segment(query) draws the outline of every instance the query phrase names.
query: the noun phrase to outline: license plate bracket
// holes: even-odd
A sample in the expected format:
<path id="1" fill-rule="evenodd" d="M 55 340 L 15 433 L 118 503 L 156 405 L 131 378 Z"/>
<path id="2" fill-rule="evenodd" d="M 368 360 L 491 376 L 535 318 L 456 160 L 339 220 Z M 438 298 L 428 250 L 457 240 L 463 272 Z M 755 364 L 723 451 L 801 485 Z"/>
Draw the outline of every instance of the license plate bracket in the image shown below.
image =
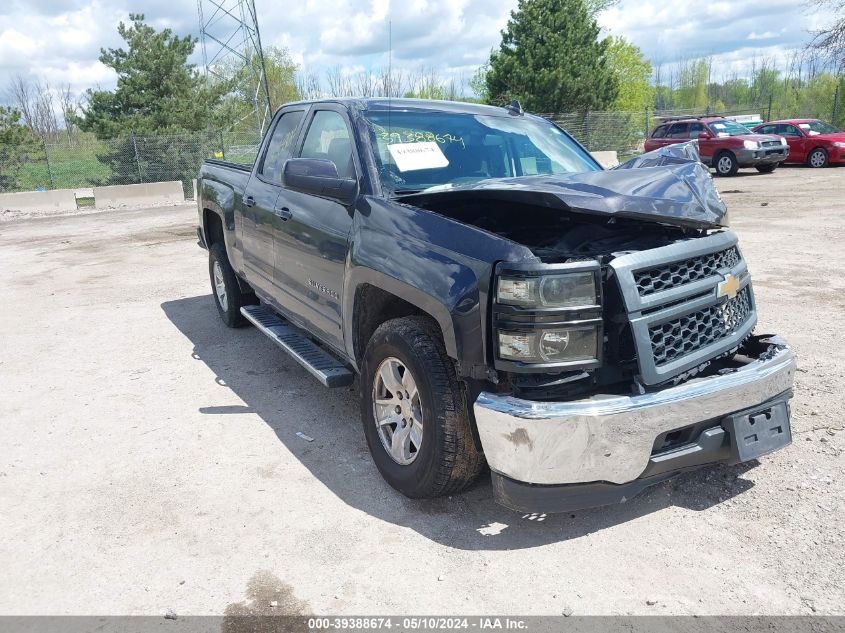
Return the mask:
<path id="1" fill-rule="evenodd" d="M 730 415 L 723 419 L 722 426 L 729 433 L 733 456 L 737 462 L 746 462 L 778 450 L 792 442 L 789 407 L 786 400 L 775 402 L 770 402 L 755 408 Z"/>

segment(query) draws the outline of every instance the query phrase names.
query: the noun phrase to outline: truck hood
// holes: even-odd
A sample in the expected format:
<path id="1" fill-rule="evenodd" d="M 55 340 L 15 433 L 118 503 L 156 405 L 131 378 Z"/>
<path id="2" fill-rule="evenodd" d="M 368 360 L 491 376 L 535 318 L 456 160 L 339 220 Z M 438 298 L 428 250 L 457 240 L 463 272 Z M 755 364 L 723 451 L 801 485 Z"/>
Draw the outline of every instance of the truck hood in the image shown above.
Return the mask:
<path id="1" fill-rule="evenodd" d="M 586 214 L 614 216 L 652 221 L 694 228 L 711 228 L 721 225 L 728 212 L 714 185 L 708 169 L 699 162 L 697 142 L 670 145 L 644 154 L 610 170 L 564 175 L 545 175 L 485 180 L 464 184 L 433 187 L 417 193 L 401 196 L 401 201 L 424 207 L 429 203 L 441 204 L 468 198 L 501 200 Z"/>
<path id="2" fill-rule="evenodd" d="M 778 135 L 766 134 L 751 132 L 752 133 L 732 136 L 730 137 L 716 137 L 717 139 L 722 138 L 728 138 L 761 142 L 766 141 L 775 141 L 780 143 L 782 137 Z"/>

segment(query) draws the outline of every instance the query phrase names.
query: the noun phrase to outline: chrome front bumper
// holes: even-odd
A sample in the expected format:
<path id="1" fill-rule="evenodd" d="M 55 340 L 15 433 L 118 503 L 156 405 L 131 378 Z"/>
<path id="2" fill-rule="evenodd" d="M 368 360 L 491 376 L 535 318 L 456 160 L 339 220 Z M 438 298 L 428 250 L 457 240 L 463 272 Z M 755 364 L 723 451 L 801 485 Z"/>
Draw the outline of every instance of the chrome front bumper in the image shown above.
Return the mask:
<path id="1" fill-rule="evenodd" d="M 474 412 L 481 441 L 488 464 L 494 472 L 520 482 L 549 485 L 600 482 L 623 484 L 638 479 L 648 465 L 656 438 L 663 433 L 708 420 L 718 425 L 720 419 L 732 413 L 761 404 L 789 390 L 793 385 L 796 362 L 793 354 L 783 341 L 773 338 L 767 351 L 757 359 L 728 374 L 691 380 L 681 385 L 645 394 L 632 396 L 598 395 L 588 399 L 565 402 L 537 402 L 482 392 L 474 403 Z"/>

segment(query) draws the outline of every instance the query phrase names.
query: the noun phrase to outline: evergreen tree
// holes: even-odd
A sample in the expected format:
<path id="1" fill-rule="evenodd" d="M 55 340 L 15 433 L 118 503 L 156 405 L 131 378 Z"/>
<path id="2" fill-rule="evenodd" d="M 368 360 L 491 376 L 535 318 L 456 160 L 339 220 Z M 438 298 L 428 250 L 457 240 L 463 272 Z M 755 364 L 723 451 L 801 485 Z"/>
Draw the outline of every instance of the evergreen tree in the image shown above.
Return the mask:
<path id="1" fill-rule="evenodd" d="M 187 193 L 201 161 L 219 147 L 218 134 L 211 131 L 212 114 L 226 88 L 218 85 L 211 89 L 187 58 L 193 53 L 197 40 L 191 36 L 179 37 L 169 29 L 158 31 L 144 22 L 144 14 L 130 14 L 131 25 L 120 23 L 118 32 L 127 44 L 127 49 L 101 49 L 100 61 L 118 74 L 117 85 L 115 91 L 89 90 L 78 124 L 83 131 L 92 131 L 100 139 L 109 139 L 107 151 L 97 157 L 100 162 L 108 166 L 111 176 L 102 184 L 126 184 L 175 179 L 181 179 Z"/>
<path id="2" fill-rule="evenodd" d="M 512 12 L 499 49 L 492 54 L 486 79 L 490 103 L 501 104 L 517 98 L 526 109 L 537 112 L 580 112 L 605 109 L 613 103 L 618 93 L 617 80 L 609 66 L 607 56 L 611 38 L 599 39 L 600 29 L 590 14 L 584 0 L 519 0 L 518 9 Z"/>
<path id="3" fill-rule="evenodd" d="M 203 130 L 211 120 L 211 112 L 221 97 L 219 91 L 212 93 L 206 88 L 205 81 L 188 61 L 198 40 L 190 36 L 181 37 L 173 34 L 170 29 L 158 31 L 144 22 L 144 14 L 130 14 L 131 25 L 120 23 L 118 32 L 127 44 L 127 49 L 101 49 L 100 61 L 118 74 L 117 86 L 114 91 L 89 90 L 79 125 L 84 131 L 92 131 L 101 139 L 110 138 L 130 132 L 139 133 Z"/>

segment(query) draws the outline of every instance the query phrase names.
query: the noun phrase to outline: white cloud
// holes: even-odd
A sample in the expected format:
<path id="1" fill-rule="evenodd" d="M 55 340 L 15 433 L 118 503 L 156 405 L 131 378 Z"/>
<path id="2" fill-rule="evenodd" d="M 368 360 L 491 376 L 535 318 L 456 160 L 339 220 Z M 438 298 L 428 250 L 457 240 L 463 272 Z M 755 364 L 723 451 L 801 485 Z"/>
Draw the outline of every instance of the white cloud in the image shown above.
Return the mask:
<path id="1" fill-rule="evenodd" d="M 388 57 L 388 23 L 392 26 L 393 66 L 410 70 L 432 68 L 444 76 L 468 78 L 500 42 L 500 34 L 518 0 L 298 0 L 281 3 L 271 0 L 256 0 L 263 42 L 287 47 L 296 61 L 313 72 L 337 65 L 349 72 L 358 69 L 372 69 L 386 65 Z M 665 64 L 712 54 L 722 72 L 746 72 L 750 58 L 763 55 L 781 59 L 789 50 L 801 47 L 822 18 L 808 12 L 795 0 L 769 0 L 763 8 L 758 3 L 690 0 L 625 0 L 600 17 L 606 32 L 623 36 L 641 47 L 651 60 Z M 97 61 L 101 49 L 122 45 L 115 26 L 139 5 L 128 0 L 6 0 L 0 20 L 0 96 L 12 75 L 41 76 L 55 85 L 68 83 L 78 92 L 95 85 L 113 86 L 115 75 Z M 166 26 L 181 34 L 199 34 L 195 0 L 145 0 L 142 5 L 148 21 L 160 28 Z M 199 46 L 192 60 L 198 64 L 202 58 Z"/>

